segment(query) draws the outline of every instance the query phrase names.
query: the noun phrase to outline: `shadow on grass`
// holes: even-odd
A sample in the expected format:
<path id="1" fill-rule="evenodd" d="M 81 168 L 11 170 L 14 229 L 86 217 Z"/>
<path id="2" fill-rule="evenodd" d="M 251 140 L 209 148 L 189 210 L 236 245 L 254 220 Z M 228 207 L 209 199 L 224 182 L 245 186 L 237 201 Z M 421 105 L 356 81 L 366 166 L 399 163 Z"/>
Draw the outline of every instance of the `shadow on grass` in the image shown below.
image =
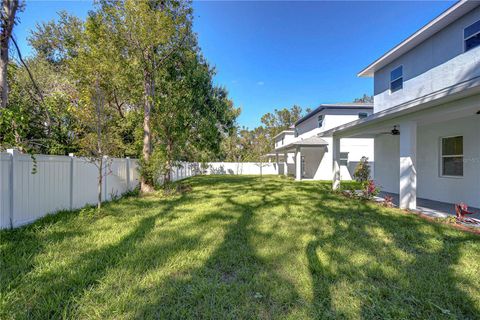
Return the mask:
<path id="1" fill-rule="evenodd" d="M 106 307 L 97 317 L 117 317 L 179 319 L 216 318 L 260 318 L 265 319 L 286 317 L 323 319 L 334 318 L 474 318 L 479 314 L 478 287 L 467 293 L 464 285 L 478 286 L 479 281 L 467 278 L 460 268 L 471 267 L 474 275 L 479 266 L 465 266 L 465 249 L 476 243 L 474 256 L 466 262 L 479 261 L 479 237 L 457 231 L 392 210 L 344 198 L 330 192 L 330 183 L 300 183 L 284 179 L 237 176 L 200 176 L 185 181 L 193 187 L 192 192 L 171 198 L 131 198 L 105 207 L 108 213 L 97 220 L 93 217 L 75 222 L 75 215 L 66 215 L 9 233 L 1 241 L 8 263 L 18 260 L 9 270 L 15 274 L 2 274 L 2 297 L 9 296 L 0 318 L 73 318 L 85 316 L 83 303 L 94 300 L 92 308 L 98 305 Z M 80 226 L 87 221 L 92 222 L 90 233 L 100 237 L 115 223 L 117 227 L 128 227 L 129 232 L 109 244 L 87 250 L 60 266 L 34 273 L 36 256 L 45 253 L 45 246 L 58 241 L 75 241 L 88 233 Z M 119 293 L 131 290 L 130 300 L 119 307 L 98 288 L 113 269 L 129 277 L 129 282 L 120 277 L 115 285 Z M 185 267 L 180 260 L 176 271 L 168 273 L 145 286 L 137 286 L 134 282 L 162 268 L 181 252 L 191 253 L 193 262 Z M 201 231 L 220 230 L 214 246 L 210 246 Z M 301 285 L 301 277 L 308 277 L 310 294 Z M 195 216 L 196 205 L 207 206 L 206 212 Z M 205 259 L 199 259 L 196 253 L 209 249 Z M 271 245 L 273 250 L 266 255 L 261 252 Z M 105 220 L 103 225 L 94 225 L 98 220 Z M 292 268 L 282 268 L 286 263 L 292 263 Z M 181 217 L 195 217 L 185 221 Z"/>
<path id="2" fill-rule="evenodd" d="M 320 203 L 315 204 L 318 211 L 328 215 L 334 215 L 333 232 L 324 233 L 320 228 L 316 228 L 311 232 L 316 238 L 307 244 L 305 251 L 312 279 L 314 300 L 312 306 L 312 316 L 317 319 L 336 318 L 362 318 L 366 319 L 403 318 L 415 319 L 436 318 L 472 319 L 479 316 L 478 299 L 474 300 L 465 290 L 465 285 L 473 281 L 460 273 L 462 246 L 469 242 L 478 243 L 480 237 L 467 233 L 457 232 L 443 225 L 432 223 L 426 223 L 419 218 L 396 211 L 397 214 L 387 214 L 377 205 L 338 198 L 339 201 L 352 202 L 350 206 L 351 210 L 333 210 Z M 479 293 L 477 285 L 473 283 L 473 292 Z"/>

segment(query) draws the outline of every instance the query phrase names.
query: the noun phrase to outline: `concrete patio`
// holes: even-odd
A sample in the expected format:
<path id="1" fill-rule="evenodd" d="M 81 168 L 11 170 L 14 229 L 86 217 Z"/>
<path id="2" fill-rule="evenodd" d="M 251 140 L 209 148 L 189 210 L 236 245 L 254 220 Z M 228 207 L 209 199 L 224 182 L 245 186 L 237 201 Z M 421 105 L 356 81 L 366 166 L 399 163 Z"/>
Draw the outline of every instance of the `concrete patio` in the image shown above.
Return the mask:
<path id="1" fill-rule="evenodd" d="M 455 209 L 454 204 L 436 201 L 427 199 L 417 198 L 417 209 L 412 211 L 417 211 L 422 213 L 428 216 L 436 218 L 445 218 L 449 216 L 455 216 Z M 393 199 L 393 203 L 397 208 L 399 204 L 399 195 L 385 192 L 380 192 L 378 199 L 382 201 L 387 196 L 391 196 Z M 469 217 L 480 219 L 480 208 L 469 207 L 469 211 L 476 213 Z M 480 225 L 477 226 L 480 227 Z"/>

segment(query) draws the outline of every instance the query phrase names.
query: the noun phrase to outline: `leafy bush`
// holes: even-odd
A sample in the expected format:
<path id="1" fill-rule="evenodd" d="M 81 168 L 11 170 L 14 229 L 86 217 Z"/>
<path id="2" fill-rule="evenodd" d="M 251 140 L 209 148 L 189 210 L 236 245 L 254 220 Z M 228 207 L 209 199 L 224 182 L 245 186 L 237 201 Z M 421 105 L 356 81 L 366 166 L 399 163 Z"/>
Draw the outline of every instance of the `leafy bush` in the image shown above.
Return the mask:
<path id="1" fill-rule="evenodd" d="M 368 157 L 363 157 L 361 158 L 359 163 L 356 167 L 353 175 L 355 180 L 359 182 L 366 182 L 369 180 L 371 171 L 369 162 L 368 161 Z"/>

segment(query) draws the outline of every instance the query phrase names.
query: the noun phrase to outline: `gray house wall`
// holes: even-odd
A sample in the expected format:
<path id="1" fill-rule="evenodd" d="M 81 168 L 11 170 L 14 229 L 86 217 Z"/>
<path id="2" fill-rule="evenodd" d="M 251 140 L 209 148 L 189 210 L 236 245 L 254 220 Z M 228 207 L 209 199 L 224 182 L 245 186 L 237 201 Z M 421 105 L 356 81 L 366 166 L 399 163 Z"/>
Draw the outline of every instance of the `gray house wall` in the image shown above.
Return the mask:
<path id="1" fill-rule="evenodd" d="M 381 111 L 397 105 L 435 93 L 441 92 L 442 95 L 449 95 L 448 89 L 457 84 L 466 82 L 480 77 L 480 46 L 464 53 L 464 28 L 479 20 L 480 20 L 480 6 L 451 24 L 416 47 L 378 71 L 374 75 L 374 100 L 375 112 Z M 390 94 L 390 72 L 401 64 L 403 68 L 403 89 Z"/>

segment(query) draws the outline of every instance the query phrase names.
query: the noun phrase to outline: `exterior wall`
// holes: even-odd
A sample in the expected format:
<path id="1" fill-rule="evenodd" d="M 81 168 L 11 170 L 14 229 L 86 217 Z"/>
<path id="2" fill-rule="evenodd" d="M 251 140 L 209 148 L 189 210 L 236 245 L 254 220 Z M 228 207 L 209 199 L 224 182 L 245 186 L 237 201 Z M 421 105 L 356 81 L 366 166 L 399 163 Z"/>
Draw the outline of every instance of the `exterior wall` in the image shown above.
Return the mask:
<path id="1" fill-rule="evenodd" d="M 394 136 L 386 134 L 384 135 L 378 135 L 375 139 L 374 145 L 375 153 L 375 161 L 374 165 L 375 175 L 375 180 L 382 191 L 384 191 L 399 194 L 399 177 L 400 159 L 399 161 L 400 154 L 399 149 L 400 147 L 399 136 Z"/>
<path id="2" fill-rule="evenodd" d="M 473 207 L 480 207 L 480 116 L 456 119 L 438 123 L 420 125 L 417 130 L 417 197 L 451 203 L 464 202 Z M 399 136 L 379 135 L 375 140 L 375 173 L 376 181 L 383 191 L 399 193 Z M 464 177 L 444 177 L 440 176 L 440 137 L 462 135 L 464 139 Z"/>
<path id="3" fill-rule="evenodd" d="M 295 139 L 294 134 L 295 133 L 283 133 L 281 134 L 275 138 L 275 148 L 276 148 L 280 147 L 289 143 Z M 282 141 L 282 137 L 283 139 L 283 144 Z"/>
<path id="4" fill-rule="evenodd" d="M 374 110 L 378 112 L 427 95 L 463 82 L 476 78 L 480 76 L 480 47 L 464 52 L 463 29 L 480 19 L 480 7 L 478 7 L 439 32 L 388 65 L 376 72 L 374 76 Z M 390 94 L 390 71 L 401 65 L 403 66 L 403 89 Z M 444 97 L 449 94 L 448 89 L 441 93 Z"/>
<path id="5" fill-rule="evenodd" d="M 417 152 L 417 187 L 418 197 L 423 198 L 452 203 L 464 202 L 471 206 L 480 208 L 480 116 L 475 117 L 464 118 L 433 124 L 418 127 L 417 145 L 419 146 Z M 464 140 L 464 176 L 459 178 L 443 177 L 440 174 L 440 138 L 453 135 L 462 135 Z"/>
<path id="6" fill-rule="evenodd" d="M 340 125 L 354 121 L 359 118 L 358 114 L 364 112 L 370 115 L 374 111 L 371 109 L 361 109 L 349 108 L 347 109 L 325 109 L 318 112 L 308 119 L 297 125 L 296 129 L 298 133 L 298 137 L 303 139 L 314 136 L 319 133 L 336 127 Z M 324 115 L 323 124 L 321 128 L 318 128 L 318 115 Z"/>
<path id="7" fill-rule="evenodd" d="M 329 147 L 325 148 L 310 148 L 306 147 L 301 149 L 302 156 L 305 156 L 305 173 L 304 177 L 307 179 L 320 180 L 331 180 L 333 172 L 333 155 L 331 149 L 332 141 L 332 137 L 325 137 L 324 139 L 329 143 Z M 341 180 L 352 180 L 355 167 L 363 156 L 368 157 L 371 164 L 372 172 L 372 178 L 373 176 L 373 165 L 374 161 L 373 146 L 373 139 L 358 139 L 348 138 L 341 140 L 340 145 L 341 152 L 349 152 L 348 161 L 347 165 L 341 165 Z"/>

